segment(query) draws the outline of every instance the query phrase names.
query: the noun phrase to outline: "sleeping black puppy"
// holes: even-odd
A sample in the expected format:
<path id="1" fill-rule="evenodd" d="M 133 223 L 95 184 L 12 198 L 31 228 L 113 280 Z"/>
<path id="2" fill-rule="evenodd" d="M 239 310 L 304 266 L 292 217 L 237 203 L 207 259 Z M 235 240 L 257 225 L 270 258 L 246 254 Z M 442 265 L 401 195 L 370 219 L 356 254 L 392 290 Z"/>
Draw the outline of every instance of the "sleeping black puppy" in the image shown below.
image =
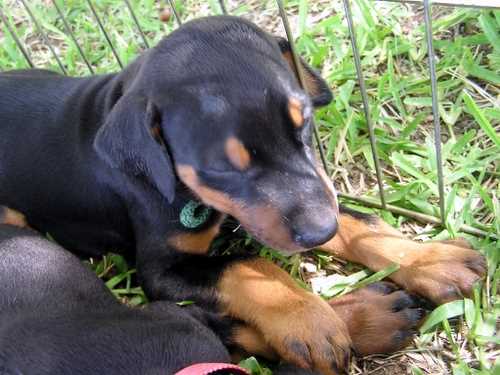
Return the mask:
<path id="1" fill-rule="evenodd" d="M 147 305 L 145 309 L 127 307 L 117 301 L 101 280 L 77 258 L 61 247 L 43 238 L 32 230 L 0 223 L 0 374 L 5 375 L 94 375 L 112 374 L 149 375 L 171 375 L 184 368 L 197 363 L 230 363 L 230 356 L 222 341 L 231 328 L 228 321 L 204 311 L 199 307 L 182 308 L 170 302 L 157 302 Z M 276 369 L 275 374 L 294 374 L 313 375 L 312 372 L 288 366 L 283 366 Z M 213 373 L 190 370 L 187 375 L 199 375 Z M 217 374 L 241 374 L 233 368 Z"/>
<path id="2" fill-rule="evenodd" d="M 234 216 L 255 238 L 268 245 L 292 253 L 321 245 L 327 251 L 378 270 L 398 262 L 402 267 L 390 277 L 406 288 L 439 303 L 470 294 L 473 284 L 484 272 L 484 261 L 478 253 L 452 242 L 420 244 L 404 239 L 400 233 L 376 218 L 346 210 L 339 212 L 332 184 L 316 162 L 311 137 L 313 108 L 329 103 L 332 96 L 324 80 L 303 62 L 297 67 L 303 71 L 307 86 L 301 89 L 290 61 L 290 46 L 241 18 L 224 16 L 199 19 L 186 23 L 117 74 L 72 78 L 41 70 L 0 72 L 0 201 L 26 214 L 30 223 L 43 233 L 49 233 L 66 248 L 78 254 L 99 256 L 110 250 L 120 251 L 136 262 L 139 281 L 150 300 L 193 300 L 256 328 L 269 346 L 287 361 L 331 375 L 346 367 L 353 339 L 348 327 L 361 334 L 366 326 L 373 328 L 364 337 L 366 352 L 398 348 L 406 342 L 392 323 L 391 305 L 381 307 L 384 312 L 361 319 L 353 315 L 347 324 L 325 301 L 297 286 L 288 274 L 265 259 L 249 255 L 209 256 L 209 247 L 226 215 Z M 411 326 L 413 320 L 408 316 L 403 325 Z"/>

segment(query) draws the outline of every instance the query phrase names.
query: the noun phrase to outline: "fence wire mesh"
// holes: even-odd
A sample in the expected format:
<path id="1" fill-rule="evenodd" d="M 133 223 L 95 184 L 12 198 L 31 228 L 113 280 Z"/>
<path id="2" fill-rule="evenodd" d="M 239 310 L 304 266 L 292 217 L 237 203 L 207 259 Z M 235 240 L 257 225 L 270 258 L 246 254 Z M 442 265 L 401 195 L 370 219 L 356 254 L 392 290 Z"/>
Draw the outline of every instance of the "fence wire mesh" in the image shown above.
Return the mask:
<path id="1" fill-rule="evenodd" d="M 401 214 L 424 222 L 444 225 L 446 214 L 445 204 L 446 200 L 441 143 L 441 124 L 439 110 L 439 102 L 433 39 L 432 16 L 432 4 L 427 0 L 370 0 L 377 2 L 419 3 L 423 5 L 426 48 L 428 52 L 428 66 L 432 100 L 433 134 L 435 151 L 439 200 L 439 216 L 432 216 L 388 204 L 385 195 L 384 175 L 378 155 L 376 133 L 372 118 L 369 97 L 365 82 L 351 6 L 351 0 L 342 0 L 350 38 L 358 84 L 361 95 L 365 119 L 369 135 L 370 146 L 378 189 L 379 202 L 352 194 L 340 193 L 341 197 L 369 206 L 384 209 L 397 214 Z M 49 51 L 61 73 L 67 74 L 67 70 L 54 46 L 54 40 L 49 37 L 46 30 L 54 30 L 44 20 L 40 20 L 26 0 L 10 2 L 11 7 L 21 4 L 37 32 L 41 42 Z M 67 19 L 68 12 L 72 12 L 70 7 L 61 6 L 62 1 L 51 0 L 51 4 L 56 11 L 64 32 L 68 36 L 90 74 L 97 73 L 94 64 L 84 51 L 82 45 Z M 112 53 L 117 64 L 121 69 L 125 65 L 115 44 L 112 40 L 103 20 L 107 15 L 100 14 L 93 0 L 82 0 L 79 9 L 84 3 L 96 22 L 105 43 Z M 5 32 L 9 34 L 25 60 L 28 67 L 33 68 L 37 65 L 24 44 L 18 36 L 16 25 L 9 16 L 9 6 L 2 5 L 0 9 L 0 20 L 3 24 Z M 297 68 L 299 59 L 283 0 L 275 0 L 283 28 L 290 43 L 295 66 L 301 85 L 304 86 L 301 70 Z M 500 0 L 436 0 L 434 4 L 457 7 L 500 8 Z M 148 49 L 151 44 L 130 0 L 121 0 L 129 13 L 140 39 L 137 43 Z M 314 135 L 317 142 L 320 156 L 325 170 L 329 169 L 323 143 L 316 127 L 314 127 Z M 181 25 L 183 21 L 179 8 L 183 3 L 173 0 L 167 0 L 177 25 Z M 481 236 L 493 236 L 482 229 L 463 224 L 460 228 L 463 232 Z M 232 14 L 224 0 L 218 0 L 219 11 L 223 14 Z M 171 20 L 170 25 L 165 31 L 172 30 Z M 0 66 L 0 71 L 9 68 Z"/>

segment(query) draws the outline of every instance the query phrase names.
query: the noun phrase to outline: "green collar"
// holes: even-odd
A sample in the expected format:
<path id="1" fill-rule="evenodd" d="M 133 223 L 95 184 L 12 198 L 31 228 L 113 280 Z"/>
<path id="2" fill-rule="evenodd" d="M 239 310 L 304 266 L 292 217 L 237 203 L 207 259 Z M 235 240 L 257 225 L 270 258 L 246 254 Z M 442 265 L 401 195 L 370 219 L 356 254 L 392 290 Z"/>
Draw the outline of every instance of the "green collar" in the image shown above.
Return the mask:
<path id="1" fill-rule="evenodd" d="M 202 204 L 200 201 L 189 200 L 182 209 L 179 216 L 182 225 L 187 228 L 194 229 L 199 227 L 206 223 L 210 217 L 213 209 Z"/>

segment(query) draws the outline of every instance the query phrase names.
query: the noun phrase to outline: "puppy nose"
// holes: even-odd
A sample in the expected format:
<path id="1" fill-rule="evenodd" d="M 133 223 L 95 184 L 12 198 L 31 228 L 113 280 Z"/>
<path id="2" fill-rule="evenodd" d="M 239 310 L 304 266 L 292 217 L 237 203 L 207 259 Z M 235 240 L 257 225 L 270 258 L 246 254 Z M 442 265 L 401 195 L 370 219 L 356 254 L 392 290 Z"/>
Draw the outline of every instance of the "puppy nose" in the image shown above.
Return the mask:
<path id="1" fill-rule="evenodd" d="M 304 248 L 310 249 L 316 247 L 325 243 L 335 236 L 337 231 L 338 227 L 337 221 L 335 217 L 329 217 L 328 219 L 324 218 L 318 222 L 313 225 L 311 224 L 303 226 L 294 230 L 294 239 L 297 244 Z"/>

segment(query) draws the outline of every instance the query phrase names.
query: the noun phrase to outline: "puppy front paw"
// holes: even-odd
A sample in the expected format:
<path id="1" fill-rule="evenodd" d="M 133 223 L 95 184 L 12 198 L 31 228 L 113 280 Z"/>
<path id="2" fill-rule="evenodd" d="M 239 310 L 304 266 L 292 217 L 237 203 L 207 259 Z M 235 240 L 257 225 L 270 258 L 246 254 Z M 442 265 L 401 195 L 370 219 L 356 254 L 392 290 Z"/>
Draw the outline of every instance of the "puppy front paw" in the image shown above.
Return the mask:
<path id="1" fill-rule="evenodd" d="M 436 304 L 440 304 L 465 297 L 471 297 L 474 283 L 483 278 L 486 273 L 486 260 L 480 253 L 470 248 L 465 240 L 450 240 L 452 241 L 430 242 L 422 244 L 419 249 L 408 254 L 402 260 L 403 267 L 391 277 L 399 284 L 411 292 L 418 294 L 430 300 Z"/>
<path id="2" fill-rule="evenodd" d="M 315 370 L 325 375 L 331 375 L 338 374 L 344 371 L 348 365 L 350 355 L 351 341 L 345 324 L 330 307 L 327 303 L 316 296 L 312 295 L 301 304 L 291 309 L 273 312 L 266 318 L 269 324 L 266 328 L 261 327 L 265 339 L 276 352 L 286 361 L 303 368 Z"/>

